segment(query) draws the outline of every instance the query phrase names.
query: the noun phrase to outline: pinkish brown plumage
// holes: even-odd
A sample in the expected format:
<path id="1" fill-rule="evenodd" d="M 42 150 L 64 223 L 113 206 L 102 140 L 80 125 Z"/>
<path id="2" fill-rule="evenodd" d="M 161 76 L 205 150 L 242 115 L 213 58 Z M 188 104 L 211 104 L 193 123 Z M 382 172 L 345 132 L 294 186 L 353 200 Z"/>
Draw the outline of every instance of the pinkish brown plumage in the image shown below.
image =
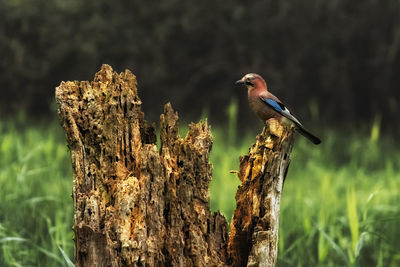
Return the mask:
<path id="1" fill-rule="evenodd" d="M 264 123 L 271 118 L 275 118 L 279 120 L 284 123 L 292 123 L 296 126 L 296 131 L 303 135 L 315 144 L 321 143 L 321 140 L 306 129 L 304 127 L 297 118 L 295 118 L 285 106 L 278 98 L 268 91 L 266 82 L 260 75 L 253 73 L 247 74 L 241 79 L 236 82 L 238 84 L 243 84 L 247 86 L 248 92 L 248 100 L 250 107 L 253 111 Z"/>

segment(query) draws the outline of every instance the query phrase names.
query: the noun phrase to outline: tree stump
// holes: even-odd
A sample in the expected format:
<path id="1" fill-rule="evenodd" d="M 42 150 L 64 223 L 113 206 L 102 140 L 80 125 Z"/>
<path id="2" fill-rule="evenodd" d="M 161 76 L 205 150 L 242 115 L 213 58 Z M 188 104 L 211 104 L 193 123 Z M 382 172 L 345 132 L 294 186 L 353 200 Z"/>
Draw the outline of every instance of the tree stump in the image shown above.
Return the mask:
<path id="1" fill-rule="evenodd" d="M 137 91 L 136 77 L 128 70 L 118 75 L 109 65 L 103 65 L 93 82 L 63 82 L 56 89 L 56 99 L 59 109 L 59 117 L 66 134 L 68 146 L 71 153 L 74 176 L 73 196 L 74 204 L 75 266 L 224 266 L 231 265 L 238 266 L 264 264 L 271 266 L 275 263 L 280 196 L 283 180 L 289 164 L 289 156 L 293 141 L 293 130 L 285 128 L 275 120 L 270 121 L 247 155 L 241 158 L 239 176 L 243 183 L 237 194 L 237 207 L 232 223 L 232 230 L 229 239 L 227 222 L 220 213 L 210 213 L 208 188 L 211 178 L 212 165 L 208 162 L 213 139 L 207 121 L 191 124 L 185 139 L 180 138 L 178 132 L 178 116 L 169 103 L 160 118 L 160 149 L 157 150 L 155 128 L 145 121 Z"/>
<path id="2" fill-rule="evenodd" d="M 290 153 L 292 149 L 294 141 L 294 128 L 287 129 L 275 119 L 270 119 L 260 135 L 257 136 L 257 141 L 250 149 L 248 154 L 240 158 L 239 180 L 243 181 L 236 194 L 236 207 L 231 224 L 231 232 L 229 236 L 229 253 L 234 266 L 275 266 L 278 248 L 278 236 L 280 205 L 280 201 L 284 182 L 290 163 Z"/>

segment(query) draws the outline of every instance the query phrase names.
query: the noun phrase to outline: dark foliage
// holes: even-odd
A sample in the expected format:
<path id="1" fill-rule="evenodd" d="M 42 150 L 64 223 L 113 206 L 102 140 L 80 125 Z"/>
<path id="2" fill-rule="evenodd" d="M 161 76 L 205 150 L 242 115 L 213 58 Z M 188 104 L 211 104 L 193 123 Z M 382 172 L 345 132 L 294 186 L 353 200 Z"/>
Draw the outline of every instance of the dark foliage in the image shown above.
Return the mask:
<path id="1" fill-rule="evenodd" d="M 112 1 L 102 0 L 92 1 L 70 0 L 0 0 L 0 66 L 1 70 L 0 83 L 1 90 L 0 109 L 4 115 L 21 109 L 37 115 L 49 114 L 55 87 L 63 80 L 90 80 L 103 62 L 122 72 L 127 67 L 137 75 L 146 113 L 155 116 L 161 112 L 162 105 L 169 100 L 179 111 L 190 119 L 199 117 L 204 110 L 208 110 L 213 119 L 223 120 L 225 107 L 233 97 L 240 99 L 240 105 L 246 105 L 244 89 L 235 87 L 233 82 L 248 72 L 257 72 L 265 77 L 271 90 L 303 117 L 310 117 L 316 109 L 321 113 L 312 117 L 327 123 L 338 119 L 368 121 L 376 114 L 382 114 L 383 123 L 398 120 L 397 115 L 400 111 L 399 93 L 400 45 L 400 2 L 396 0 L 380 1 L 320 1 L 316 0 L 296 1 L 240 1 L 236 0 L 218 1 L 153 1 Z M 239 115 L 243 118 L 252 115 L 244 111 Z"/>

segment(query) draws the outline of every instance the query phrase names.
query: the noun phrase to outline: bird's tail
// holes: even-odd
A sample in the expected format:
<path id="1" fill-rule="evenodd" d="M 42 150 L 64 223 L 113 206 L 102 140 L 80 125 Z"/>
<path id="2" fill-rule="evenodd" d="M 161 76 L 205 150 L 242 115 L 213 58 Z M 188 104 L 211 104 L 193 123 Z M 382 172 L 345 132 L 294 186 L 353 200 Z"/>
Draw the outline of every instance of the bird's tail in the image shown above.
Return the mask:
<path id="1" fill-rule="evenodd" d="M 317 137 L 307 130 L 301 125 L 297 125 L 296 130 L 298 132 L 308 139 L 313 143 L 316 144 L 316 145 L 321 143 L 321 140 Z"/>

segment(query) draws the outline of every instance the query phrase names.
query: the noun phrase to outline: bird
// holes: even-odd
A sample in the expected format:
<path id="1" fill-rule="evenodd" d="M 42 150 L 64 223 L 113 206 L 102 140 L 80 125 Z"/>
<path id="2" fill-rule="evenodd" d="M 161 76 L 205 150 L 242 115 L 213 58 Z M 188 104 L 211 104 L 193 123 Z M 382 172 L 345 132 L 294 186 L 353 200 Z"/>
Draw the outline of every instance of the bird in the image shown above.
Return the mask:
<path id="1" fill-rule="evenodd" d="M 294 124 L 296 131 L 308 139 L 313 143 L 317 145 L 321 143 L 321 139 L 316 136 L 306 129 L 295 116 L 293 116 L 287 107 L 274 95 L 268 91 L 267 85 L 265 81 L 259 74 L 253 73 L 249 73 L 244 76 L 240 80 L 236 81 L 236 84 L 245 85 L 248 90 L 248 99 L 249 105 L 252 110 L 264 123 L 271 118 L 275 118 L 284 123 L 288 125 Z"/>

